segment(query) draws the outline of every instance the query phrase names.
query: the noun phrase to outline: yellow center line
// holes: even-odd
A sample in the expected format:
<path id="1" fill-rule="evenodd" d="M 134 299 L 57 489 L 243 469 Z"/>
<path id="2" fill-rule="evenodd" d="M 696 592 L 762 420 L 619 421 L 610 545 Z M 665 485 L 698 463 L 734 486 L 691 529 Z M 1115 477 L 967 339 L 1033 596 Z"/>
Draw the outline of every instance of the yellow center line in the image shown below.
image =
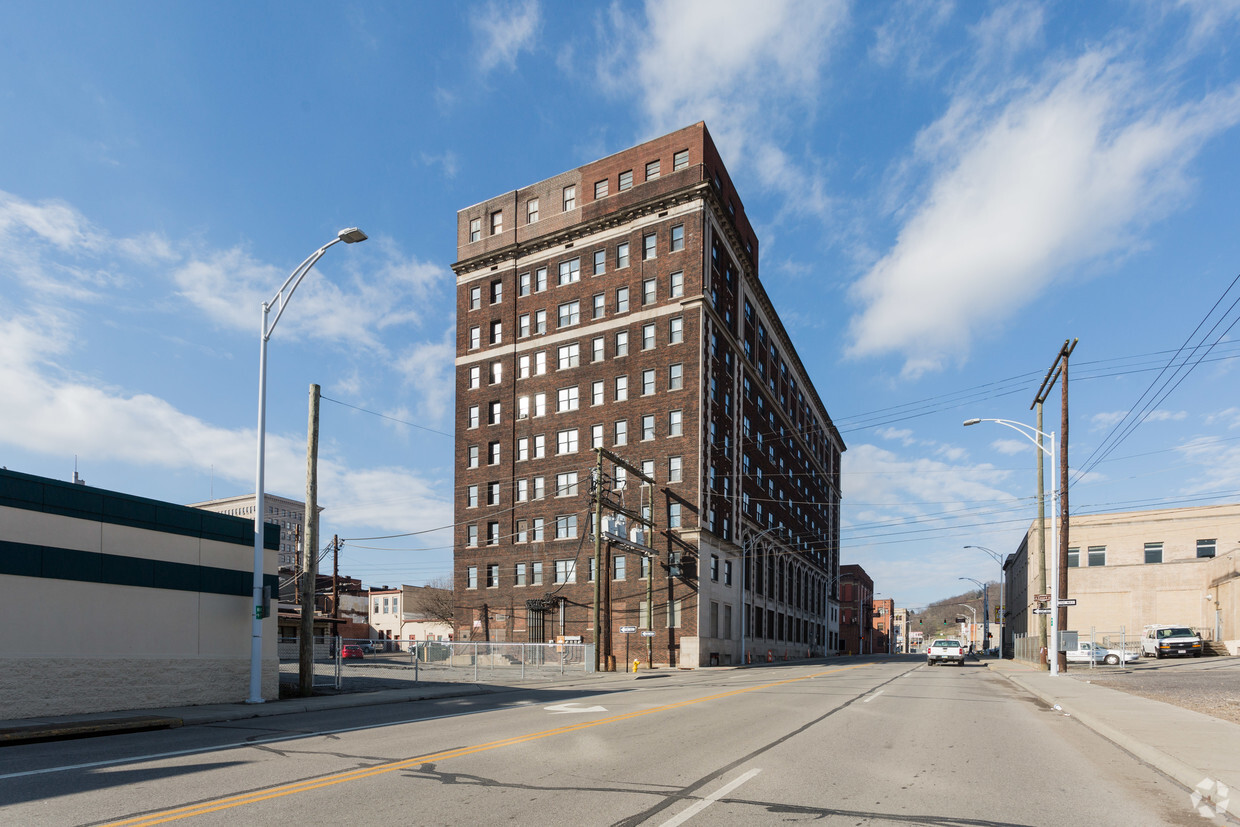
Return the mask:
<path id="1" fill-rule="evenodd" d="M 660 706 L 562 726 L 539 732 L 417 756 L 371 767 L 355 769 L 315 779 L 310 779 L 253 792 L 168 810 L 110 823 L 104 827 L 144 827 L 263 801 L 392 772 L 429 762 L 437 762 L 524 743 L 604 725 L 626 721 L 643 716 L 793 683 L 871 665 L 859 664 L 824 671 L 805 676 L 781 680 Z"/>

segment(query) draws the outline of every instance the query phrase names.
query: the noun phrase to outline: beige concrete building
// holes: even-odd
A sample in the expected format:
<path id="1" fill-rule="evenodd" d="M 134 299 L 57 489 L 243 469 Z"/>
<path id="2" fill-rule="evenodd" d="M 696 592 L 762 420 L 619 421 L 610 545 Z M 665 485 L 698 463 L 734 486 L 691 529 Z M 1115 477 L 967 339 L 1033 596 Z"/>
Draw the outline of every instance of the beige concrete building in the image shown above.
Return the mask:
<path id="1" fill-rule="evenodd" d="M 4 698 L 5 717 L 14 718 L 241 701 L 249 695 L 251 633 L 253 617 L 253 524 L 246 519 L 0 469 L 0 623 L 8 632 L 0 643 L 0 697 Z M 267 700 L 278 696 L 275 601 L 263 626 L 261 695 Z M 263 580 L 275 591 L 277 534 L 273 528 L 267 532 Z"/>
<path id="2" fill-rule="evenodd" d="M 438 620 L 419 610 L 421 593 L 426 590 L 443 594 L 451 593 L 428 586 L 413 586 L 403 585 L 398 589 L 370 589 L 370 616 L 369 623 L 378 640 L 388 640 L 449 641 L 453 639 L 453 629 L 451 625 Z"/>
<path id="3" fill-rule="evenodd" d="M 280 526 L 279 571 L 295 571 L 297 564 L 297 528 L 304 532 L 305 503 L 267 493 L 264 497 L 265 510 L 268 512 L 264 522 Z M 222 514 L 244 517 L 253 521 L 256 495 L 251 494 L 193 503 L 188 506 Z"/>
<path id="4" fill-rule="evenodd" d="M 1204 639 L 1228 641 L 1240 640 L 1240 503 L 1212 506 L 1075 516 L 1070 521 L 1068 596 L 1078 603 L 1069 609 L 1067 628 L 1086 636 L 1092 627 L 1099 634 L 1115 635 L 1123 628 L 1129 637 L 1138 637 L 1146 624 L 1184 624 L 1199 630 Z M 1036 558 L 1036 522 L 1006 563 L 1007 585 L 1008 637 L 1038 633 L 1038 616 L 1032 615 L 1037 590 L 1036 563 L 1030 564 L 1031 554 Z M 1048 518 L 1046 583 L 1050 582 L 1051 537 Z"/>

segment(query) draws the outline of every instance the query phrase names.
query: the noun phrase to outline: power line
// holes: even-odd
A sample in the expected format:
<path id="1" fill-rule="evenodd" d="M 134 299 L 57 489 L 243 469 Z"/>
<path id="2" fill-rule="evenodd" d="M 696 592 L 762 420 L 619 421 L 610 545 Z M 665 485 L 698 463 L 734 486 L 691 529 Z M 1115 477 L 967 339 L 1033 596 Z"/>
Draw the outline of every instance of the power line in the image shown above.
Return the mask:
<path id="1" fill-rule="evenodd" d="M 454 434 L 441 431 L 412 422 L 388 415 L 384 414 L 320 395 L 320 400 L 331 402 L 365 413 L 425 431 L 453 438 Z"/>

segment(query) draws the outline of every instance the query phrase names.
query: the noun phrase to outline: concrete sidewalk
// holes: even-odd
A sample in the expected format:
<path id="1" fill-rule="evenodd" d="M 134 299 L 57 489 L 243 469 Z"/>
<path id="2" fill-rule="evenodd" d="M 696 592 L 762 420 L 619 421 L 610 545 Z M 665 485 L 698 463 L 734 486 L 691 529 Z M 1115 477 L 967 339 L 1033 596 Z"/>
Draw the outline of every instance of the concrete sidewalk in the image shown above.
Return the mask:
<path id="1" fill-rule="evenodd" d="M 1187 709 L 1064 676 L 1051 677 L 1049 673 L 1013 660 L 985 659 L 984 663 L 992 670 L 1116 744 L 1185 786 L 1199 792 L 1214 805 L 1221 803 L 1210 797 L 1220 783 L 1230 790 L 1240 790 L 1240 725 Z M 1231 810 L 1240 809 L 1233 800 Z"/>

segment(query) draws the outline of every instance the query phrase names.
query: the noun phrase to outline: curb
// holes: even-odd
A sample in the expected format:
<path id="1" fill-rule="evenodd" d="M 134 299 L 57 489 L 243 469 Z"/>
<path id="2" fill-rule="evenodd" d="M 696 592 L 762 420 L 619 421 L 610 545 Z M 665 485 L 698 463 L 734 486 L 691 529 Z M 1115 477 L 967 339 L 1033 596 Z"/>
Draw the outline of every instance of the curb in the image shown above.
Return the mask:
<path id="1" fill-rule="evenodd" d="M 115 734 L 177 728 L 185 725 L 182 718 L 158 716 L 143 716 L 99 720 L 77 723 L 53 724 L 37 724 L 0 730 L 0 746 L 91 737 Z"/>

